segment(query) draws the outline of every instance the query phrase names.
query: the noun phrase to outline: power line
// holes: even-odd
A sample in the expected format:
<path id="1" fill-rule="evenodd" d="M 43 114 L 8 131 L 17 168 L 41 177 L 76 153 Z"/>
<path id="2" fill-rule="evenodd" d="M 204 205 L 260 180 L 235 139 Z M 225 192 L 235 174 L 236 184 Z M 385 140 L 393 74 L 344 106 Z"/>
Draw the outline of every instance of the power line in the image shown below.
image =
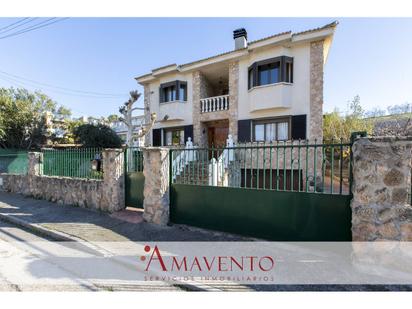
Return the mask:
<path id="1" fill-rule="evenodd" d="M 47 88 L 54 88 L 60 90 L 62 90 L 68 92 L 73 92 L 74 94 L 87 96 L 102 97 L 113 98 L 113 99 L 127 96 L 127 94 L 116 94 L 104 93 L 89 91 L 80 90 L 63 87 L 61 87 L 49 84 L 40 82 L 30 79 L 19 76 L 9 73 L 0 70 L 0 74 L 4 76 L 5 74 L 8 79 L 10 79 L 23 83 L 28 83 L 35 84 L 46 87 Z"/>
<path id="2" fill-rule="evenodd" d="M 1 31 L 0 31 L 2 35 L 5 33 L 9 32 L 26 24 L 30 23 L 36 19 L 37 18 L 27 18 L 28 20 L 27 19 L 24 23 L 22 19 L 19 23 L 13 27 L 9 28 L 12 25 L 10 25 L 7 27 L 5 27 L 9 29 L 4 29 Z M 19 29 L 15 31 L 19 31 L 22 29 Z M 28 26 L 30 27 L 34 26 L 32 25 L 33 26 Z"/>
<path id="3" fill-rule="evenodd" d="M 8 25 L 1 28 L 0 27 L 0 31 L 1 31 L 8 28 L 12 26 L 20 23 L 24 21 L 25 20 L 29 19 L 29 17 L 25 17 L 27 18 L 23 18 L 19 20 Z"/>
<path id="4" fill-rule="evenodd" d="M 120 100 L 117 98 L 111 97 L 95 96 L 91 95 L 81 94 L 72 93 L 60 90 L 49 89 L 46 91 L 65 95 L 79 97 L 92 98 L 102 100 Z M 1 79 L 22 88 L 28 87 L 32 87 L 34 88 L 39 86 L 34 86 L 27 82 L 19 81 L 10 77 L 0 76 L 0 80 Z M 39 88 L 37 89 L 40 90 L 44 91 L 43 89 Z"/>
<path id="5" fill-rule="evenodd" d="M 0 37 L 0 39 L 3 39 L 15 36 L 32 31 L 38 29 L 45 27 L 64 20 L 68 19 L 68 17 L 59 19 L 55 20 L 52 20 L 57 18 L 50 18 L 50 19 L 31 26 L 13 33 L 9 34 L 5 36 Z"/>

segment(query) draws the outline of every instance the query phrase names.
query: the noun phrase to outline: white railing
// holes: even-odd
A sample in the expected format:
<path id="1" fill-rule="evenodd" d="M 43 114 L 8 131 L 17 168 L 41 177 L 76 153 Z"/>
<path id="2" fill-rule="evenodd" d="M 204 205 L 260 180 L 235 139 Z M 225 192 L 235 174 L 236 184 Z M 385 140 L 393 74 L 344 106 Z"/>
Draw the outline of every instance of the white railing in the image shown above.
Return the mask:
<path id="1" fill-rule="evenodd" d="M 182 173 L 185 167 L 189 162 L 196 161 L 197 159 L 197 152 L 199 152 L 195 149 L 199 147 L 195 146 L 194 146 L 190 136 L 187 142 L 186 141 L 185 149 L 184 151 L 180 151 L 178 155 L 173 159 L 172 164 L 172 176 L 173 180 L 176 180 L 176 177 Z"/>
<path id="2" fill-rule="evenodd" d="M 200 100 L 200 112 L 203 113 L 227 110 L 229 109 L 229 95 L 221 95 L 223 96 L 218 96 L 206 98 Z"/>
<path id="3" fill-rule="evenodd" d="M 221 186 L 228 186 L 228 180 L 226 176 L 226 170 L 228 167 L 230 162 L 234 161 L 234 144 L 233 140 L 232 135 L 229 135 L 227 141 L 226 146 L 229 148 L 225 148 L 222 153 L 218 158 L 219 159 L 212 158 L 209 165 L 209 185 L 216 186 L 220 183 Z"/>

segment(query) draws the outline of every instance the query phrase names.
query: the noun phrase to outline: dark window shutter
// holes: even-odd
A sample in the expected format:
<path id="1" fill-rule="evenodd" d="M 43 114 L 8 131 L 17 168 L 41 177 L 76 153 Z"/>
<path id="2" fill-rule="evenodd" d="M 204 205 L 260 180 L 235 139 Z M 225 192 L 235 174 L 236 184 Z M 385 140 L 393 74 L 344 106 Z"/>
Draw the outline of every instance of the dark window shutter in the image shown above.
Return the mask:
<path id="1" fill-rule="evenodd" d="M 242 143 L 251 141 L 251 120 L 247 119 L 249 120 L 239 120 L 238 123 L 238 142 Z"/>
<path id="2" fill-rule="evenodd" d="M 154 146 L 161 146 L 161 129 L 153 129 L 152 132 L 153 139 L 152 144 Z"/>
<path id="3" fill-rule="evenodd" d="M 159 103 L 163 103 L 163 88 L 161 87 L 159 87 Z"/>
<path id="4" fill-rule="evenodd" d="M 185 143 L 187 142 L 189 137 L 191 138 L 193 143 L 194 143 L 193 136 L 193 125 L 186 125 L 188 126 L 184 126 L 184 135 Z"/>
<path id="5" fill-rule="evenodd" d="M 292 139 L 296 140 L 299 139 L 306 139 L 306 121 L 307 115 L 294 115 L 291 120 L 292 124 L 291 130 L 292 134 Z"/>

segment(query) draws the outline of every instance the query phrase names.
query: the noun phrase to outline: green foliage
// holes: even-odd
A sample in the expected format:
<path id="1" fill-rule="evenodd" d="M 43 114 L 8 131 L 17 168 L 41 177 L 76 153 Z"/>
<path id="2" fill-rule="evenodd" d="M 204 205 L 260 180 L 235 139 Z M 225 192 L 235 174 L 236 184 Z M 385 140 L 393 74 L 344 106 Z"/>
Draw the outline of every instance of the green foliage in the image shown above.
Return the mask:
<path id="1" fill-rule="evenodd" d="M 333 139 L 338 141 L 341 137 L 345 140 L 349 140 L 352 132 L 359 131 L 365 131 L 369 134 L 371 134 L 373 129 L 373 123 L 365 118 L 364 120 L 365 113 L 360 103 L 360 96 L 355 96 L 353 100 L 349 104 L 349 112 L 345 115 L 341 117 L 339 110 L 337 109 L 330 113 L 325 113 L 323 120 L 323 135 L 325 141 L 329 141 Z"/>
<path id="2" fill-rule="evenodd" d="M 70 118 L 72 114 L 71 110 L 63 106 L 60 106 L 57 111 L 56 114 L 56 116 L 62 119 L 68 119 Z"/>
<path id="3" fill-rule="evenodd" d="M 55 112 L 56 107 L 56 103 L 46 95 L 40 92 L 36 92 L 32 93 L 25 89 L 5 88 L 0 88 L 0 146 L 3 148 L 12 148 L 21 149 L 38 148 L 44 143 L 45 139 L 44 133 L 45 129 L 45 121 L 43 116 L 45 112 Z"/>
<path id="4" fill-rule="evenodd" d="M 114 114 L 112 114 L 107 117 L 108 122 L 112 122 L 117 121 L 119 120 L 119 116 Z"/>
<path id="5" fill-rule="evenodd" d="M 78 143 L 83 144 L 84 147 L 92 147 L 113 148 L 117 148 L 122 146 L 122 142 L 119 136 L 109 127 L 105 125 L 100 124 L 96 125 L 90 124 L 84 124 L 79 126 L 74 130 L 75 140 Z"/>

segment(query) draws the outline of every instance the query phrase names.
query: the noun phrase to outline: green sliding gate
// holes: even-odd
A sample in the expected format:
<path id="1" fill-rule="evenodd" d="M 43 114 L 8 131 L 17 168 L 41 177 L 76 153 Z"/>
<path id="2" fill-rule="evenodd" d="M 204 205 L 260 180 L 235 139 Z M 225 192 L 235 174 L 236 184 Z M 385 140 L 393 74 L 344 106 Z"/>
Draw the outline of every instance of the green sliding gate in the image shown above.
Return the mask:
<path id="1" fill-rule="evenodd" d="M 125 194 L 126 206 L 138 208 L 143 209 L 143 192 L 144 186 L 143 163 L 143 153 L 139 148 L 131 147 L 126 149 L 125 154 Z"/>
<path id="2" fill-rule="evenodd" d="M 350 207 L 351 193 L 351 143 L 347 143 L 311 144 L 305 141 L 248 144 L 224 148 L 200 148 L 170 150 L 171 214 L 171 222 L 191 225 L 277 241 L 351 241 L 351 211 Z"/>

